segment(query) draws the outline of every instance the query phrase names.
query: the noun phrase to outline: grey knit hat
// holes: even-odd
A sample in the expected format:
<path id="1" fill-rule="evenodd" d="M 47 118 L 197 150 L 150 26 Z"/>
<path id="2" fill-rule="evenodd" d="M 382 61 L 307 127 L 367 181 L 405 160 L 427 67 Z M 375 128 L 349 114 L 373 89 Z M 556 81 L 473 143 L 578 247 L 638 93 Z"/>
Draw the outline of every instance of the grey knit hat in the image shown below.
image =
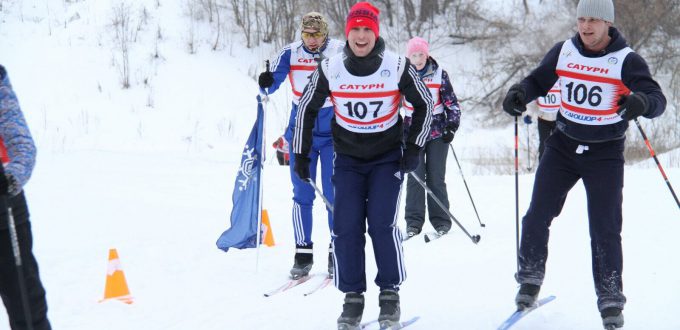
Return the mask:
<path id="1" fill-rule="evenodd" d="M 601 19 L 608 22 L 614 22 L 615 15 L 613 1 L 611 0 L 580 0 L 577 7 L 577 18 L 586 17 L 591 17 Z"/>

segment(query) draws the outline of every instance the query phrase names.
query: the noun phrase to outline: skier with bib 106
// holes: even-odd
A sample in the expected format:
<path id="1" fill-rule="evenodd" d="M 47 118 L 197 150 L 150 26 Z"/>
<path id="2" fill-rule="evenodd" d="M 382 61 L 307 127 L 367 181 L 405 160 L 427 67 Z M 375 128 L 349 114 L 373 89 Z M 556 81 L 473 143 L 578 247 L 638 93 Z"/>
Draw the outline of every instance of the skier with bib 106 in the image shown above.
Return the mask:
<path id="1" fill-rule="evenodd" d="M 302 96 L 292 145 L 295 156 L 306 155 L 312 146 L 315 122 L 329 96 L 335 106 L 332 126 L 335 155 L 333 181 L 335 192 L 333 243 L 336 266 L 335 286 L 345 294 L 343 310 L 337 321 L 338 329 L 359 329 L 364 307 L 364 293 L 367 289 L 365 267 L 366 229 L 371 237 L 377 268 L 376 284 L 380 289 L 379 300 L 380 312 L 378 320 L 383 329 L 399 323 L 401 312 L 398 290 L 405 277 L 401 232 L 397 226 L 400 191 L 404 175 L 418 166 L 420 152 L 429 136 L 433 103 L 431 96 L 415 69 L 406 58 L 385 50 L 385 42 L 379 35 L 379 10 L 367 2 L 358 2 L 349 10 L 345 30 L 347 42 L 342 53 L 323 60 L 313 75 Z M 414 107 L 410 130 L 404 150 L 402 146 L 402 120 L 398 110 L 402 94 Z M 310 178 L 309 168 L 295 166 L 295 172 L 303 179 Z"/>
<path id="2" fill-rule="evenodd" d="M 519 271 L 516 277 L 521 286 L 515 300 L 519 309 L 532 306 L 535 302 L 544 279 L 548 250 L 549 228 L 553 219 L 559 215 L 568 193 L 578 180 L 582 180 L 586 191 L 591 246 L 592 268 L 598 307 L 605 329 L 621 328 L 624 322 L 622 311 L 626 302 L 622 281 L 623 259 L 621 241 L 625 134 L 629 121 L 641 116 L 652 118 L 660 116 L 665 110 L 666 100 L 658 83 L 652 78 L 647 63 L 639 54 L 633 52 L 617 29 L 612 26 L 614 19 L 614 6 L 612 0 L 580 0 L 577 7 L 577 34 L 569 40 L 556 44 L 546 55 L 538 66 L 521 83 L 511 86 L 503 102 L 503 109 L 512 116 L 520 116 L 526 109 L 525 105 L 540 95 L 545 95 L 557 80 L 561 84 L 561 107 L 557 116 L 556 130 L 547 140 L 545 150 L 537 169 L 530 206 L 523 219 L 519 257 Z"/>
<path id="3" fill-rule="evenodd" d="M 293 187 L 293 205 L 292 216 L 296 248 L 293 267 L 290 272 L 291 278 L 298 279 L 308 275 L 313 265 L 312 217 L 313 202 L 315 198 L 315 191 L 308 181 L 300 179 L 292 170 L 297 166 L 309 168 L 312 180 L 316 181 L 318 162 L 321 166 L 321 180 L 324 197 L 332 204 L 334 200 L 334 193 L 331 180 L 333 160 L 333 144 L 331 136 L 331 121 L 333 110 L 330 100 L 326 99 L 314 126 L 312 147 L 305 154 L 295 155 L 289 151 L 290 174 Z M 317 12 L 309 12 L 302 17 L 301 28 L 301 41 L 294 42 L 284 47 L 272 64 L 272 71 L 261 73 L 258 81 L 261 88 L 268 89 L 268 93 L 274 93 L 288 76 L 294 97 L 288 127 L 284 135 L 284 140 L 292 141 L 300 97 L 312 74 L 321 59 L 335 55 L 342 50 L 343 42 L 328 37 L 328 25 L 323 15 Z M 329 276 L 333 276 L 334 271 L 332 257 L 332 252 L 328 253 L 328 268 Z M 328 209 L 328 226 L 332 231 L 333 213 Z"/>

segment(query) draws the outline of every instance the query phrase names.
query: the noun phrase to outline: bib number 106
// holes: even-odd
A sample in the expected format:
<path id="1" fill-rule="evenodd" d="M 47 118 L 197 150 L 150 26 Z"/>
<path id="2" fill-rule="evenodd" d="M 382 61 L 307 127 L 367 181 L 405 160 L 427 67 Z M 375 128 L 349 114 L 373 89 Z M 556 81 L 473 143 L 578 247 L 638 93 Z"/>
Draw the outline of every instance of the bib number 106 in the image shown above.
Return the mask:
<path id="1" fill-rule="evenodd" d="M 594 86 L 589 89 L 586 85 L 582 84 L 576 84 L 573 82 L 571 82 L 566 85 L 567 89 L 568 102 L 574 102 L 578 104 L 583 104 L 587 101 L 589 105 L 595 107 L 599 105 L 602 101 L 602 97 L 600 93 L 602 92 L 602 88 L 598 86 Z"/>
<path id="2" fill-rule="evenodd" d="M 371 108 L 370 111 L 372 114 L 373 118 L 377 118 L 380 109 L 383 104 L 383 101 L 370 101 L 367 106 L 364 102 L 358 101 L 360 102 L 348 102 L 342 105 L 347 108 L 349 117 L 363 119 L 366 117 L 369 112 L 369 107 Z"/>

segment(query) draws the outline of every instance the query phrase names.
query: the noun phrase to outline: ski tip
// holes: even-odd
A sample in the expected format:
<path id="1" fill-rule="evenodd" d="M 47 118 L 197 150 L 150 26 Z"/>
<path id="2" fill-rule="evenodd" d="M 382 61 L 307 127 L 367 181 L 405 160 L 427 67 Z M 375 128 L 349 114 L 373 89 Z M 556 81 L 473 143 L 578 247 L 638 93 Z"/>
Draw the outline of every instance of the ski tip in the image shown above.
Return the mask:
<path id="1" fill-rule="evenodd" d="M 424 240 L 427 244 L 428 243 L 431 241 L 430 237 L 426 234 L 424 236 Z"/>

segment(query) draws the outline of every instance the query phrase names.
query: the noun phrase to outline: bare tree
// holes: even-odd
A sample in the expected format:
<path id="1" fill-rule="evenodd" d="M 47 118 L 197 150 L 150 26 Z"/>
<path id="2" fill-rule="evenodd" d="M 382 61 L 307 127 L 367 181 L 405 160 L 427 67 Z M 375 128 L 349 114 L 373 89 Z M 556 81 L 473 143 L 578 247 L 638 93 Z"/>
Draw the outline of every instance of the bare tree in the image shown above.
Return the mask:
<path id="1" fill-rule="evenodd" d="M 131 18 L 131 7 L 123 1 L 121 1 L 112 8 L 111 28 L 114 30 L 114 38 L 115 48 L 119 54 L 119 58 L 117 62 L 119 65 L 120 77 L 120 81 L 123 88 L 126 89 L 130 87 L 130 67 L 129 58 L 130 46 L 133 40 L 135 30 L 132 25 Z"/>
<path id="2" fill-rule="evenodd" d="M 253 42 L 252 37 L 253 28 L 252 25 L 252 8 L 251 1 L 245 0 L 231 0 L 231 5 L 236 25 L 243 31 L 246 41 L 246 47 L 250 48 Z"/>

